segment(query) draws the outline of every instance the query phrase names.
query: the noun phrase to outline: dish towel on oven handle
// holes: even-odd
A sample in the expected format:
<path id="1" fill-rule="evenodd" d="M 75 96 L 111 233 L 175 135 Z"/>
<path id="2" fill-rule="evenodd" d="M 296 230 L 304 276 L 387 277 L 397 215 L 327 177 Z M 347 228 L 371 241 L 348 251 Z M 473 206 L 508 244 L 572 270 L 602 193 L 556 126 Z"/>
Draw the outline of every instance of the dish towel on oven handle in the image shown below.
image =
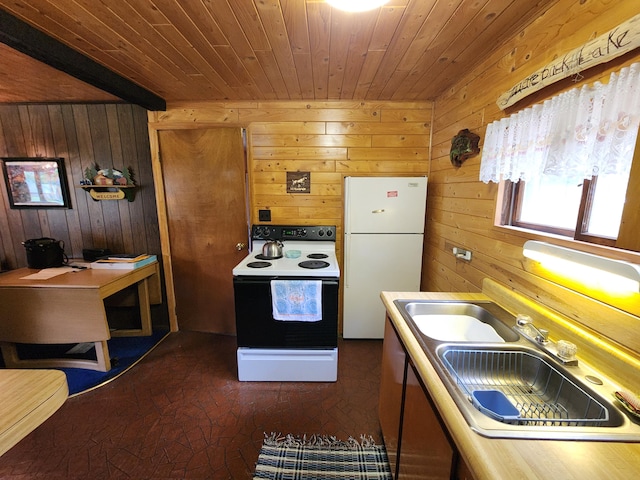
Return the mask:
<path id="1" fill-rule="evenodd" d="M 271 284 L 273 319 L 281 321 L 299 321 L 314 322 L 322 320 L 322 280 L 271 280 Z"/>

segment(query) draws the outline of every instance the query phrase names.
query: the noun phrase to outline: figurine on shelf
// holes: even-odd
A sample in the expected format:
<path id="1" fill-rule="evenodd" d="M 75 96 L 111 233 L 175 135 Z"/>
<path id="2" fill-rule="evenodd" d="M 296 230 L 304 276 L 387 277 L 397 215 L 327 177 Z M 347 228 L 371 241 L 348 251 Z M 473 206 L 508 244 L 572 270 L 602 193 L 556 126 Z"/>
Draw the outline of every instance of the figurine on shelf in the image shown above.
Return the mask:
<path id="1" fill-rule="evenodd" d="M 86 190 L 94 200 L 117 200 L 126 198 L 129 201 L 133 201 L 135 194 L 135 183 L 130 169 L 126 168 L 122 171 L 111 168 L 105 169 L 101 169 L 97 165 L 88 167 L 84 171 L 84 177 L 80 182 L 80 186 Z"/>
<path id="2" fill-rule="evenodd" d="M 96 164 L 95 168 L 94 166 L 86 168 L 84 172 L 85 176 L 80 185 L 119 186 L 132 186 L 134 183 L 130 169 L 126 168 L 122 171 L 116 170 L 112 168 L 104 169 L 99 169 Z"/>

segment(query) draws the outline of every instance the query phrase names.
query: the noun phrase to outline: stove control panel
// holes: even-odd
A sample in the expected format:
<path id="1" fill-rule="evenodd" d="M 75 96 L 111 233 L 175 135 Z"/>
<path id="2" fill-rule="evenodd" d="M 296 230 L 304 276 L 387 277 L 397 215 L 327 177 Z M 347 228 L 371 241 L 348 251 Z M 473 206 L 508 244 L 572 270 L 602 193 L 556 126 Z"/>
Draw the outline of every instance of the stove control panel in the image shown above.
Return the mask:
<path id="1" fill-rule="evenodd" d="M 325 241 L 335 241 L 336 233 L 336 226 L 297 226 L 275 225 L 252 225 L 251 239 L 256 240 L 286 240 Z"/>

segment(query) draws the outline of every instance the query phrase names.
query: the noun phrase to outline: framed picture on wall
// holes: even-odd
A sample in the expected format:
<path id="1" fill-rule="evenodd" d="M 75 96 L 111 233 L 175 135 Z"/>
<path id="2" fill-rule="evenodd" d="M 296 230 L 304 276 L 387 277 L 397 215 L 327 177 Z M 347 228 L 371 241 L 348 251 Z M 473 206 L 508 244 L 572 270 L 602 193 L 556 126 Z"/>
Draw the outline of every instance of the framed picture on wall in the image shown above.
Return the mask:
<path id="1" fill-rule="evenodd" d="M 310 189 L 311 185 L 310 180 L 310 172 L 292 172 L 288 171 L 287 174 L 287 193 L 310 193 Z"/>
<path id="2" fill-rule="evenodd" d="M 11 208 L 71 208 L 70 199 L 63 158 L 25 157 L 21 158 L 1 158 L 4 179 Z"/>

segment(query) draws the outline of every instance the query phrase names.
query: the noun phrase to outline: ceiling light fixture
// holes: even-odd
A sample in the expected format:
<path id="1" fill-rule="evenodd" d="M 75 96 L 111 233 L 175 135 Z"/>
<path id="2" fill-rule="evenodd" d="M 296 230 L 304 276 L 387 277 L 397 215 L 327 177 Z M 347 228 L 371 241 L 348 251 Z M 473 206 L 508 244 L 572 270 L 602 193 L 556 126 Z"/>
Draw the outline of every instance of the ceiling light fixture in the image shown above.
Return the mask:
<path id="1" fill-rule="evenodd" d="M 623 291 L 640 292 L 640 266 L 628 262 L 616 260 L 539 241 L 530 240 L 525 242 L 523 249 L 523 256 L 539 262 L 546 268 L 555 272 L 577 280 L 592 280 L 597 279 L 601 285 Z"/>
<path id="2" fill-rule="evenodd" d="M 388 2 L 390 0 L 326 0 L 326 2 L 334 8 L 345 11 L 352 12 L 358 12 L 370 10 L 380 7 Z"/>

